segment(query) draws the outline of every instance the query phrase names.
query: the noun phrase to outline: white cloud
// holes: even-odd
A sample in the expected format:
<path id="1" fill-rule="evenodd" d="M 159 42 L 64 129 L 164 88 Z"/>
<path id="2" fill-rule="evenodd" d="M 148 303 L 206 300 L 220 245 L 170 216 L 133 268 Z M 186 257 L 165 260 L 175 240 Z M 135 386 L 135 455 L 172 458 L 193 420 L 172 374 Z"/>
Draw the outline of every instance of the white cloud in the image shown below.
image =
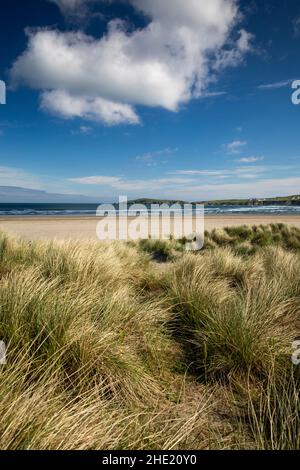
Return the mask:
<path id="1" fill-rule="evenodd" d="M 82 126 L 84 125 L 80 126 L 79 131 L 81 134 L 88 135 L 92 133 L 93 132 L 93 128 L 89 126 Z"/>
<path id="2" fill-rule="evenodd" d="M 152 179 L 140 179 L 134 180 L 126 178 L 122 176 L 108 176 L 98 175 L 68 179 L 69 181 L 83 185 L 94 186 L 108 186 L 114 189 L 123 191 L 125 190 L 130 191 L 143 190 L 147 191 L 157 189 L 157 190 L 174 188 L 176 191 L 182 187 L 187 188 L 193 183 L 207 182 L 208 181 L 217 180 L 221 178 L 230 178 L 234 179 L 241 178 L 256 178 L 266 171 L 264 166 L 256 166 L 246 167 L 216 170 L 212 169 L 194 170 L 179 170 L 169 173 L 167 177 Z"/>
<path id="3" fill-rule="evenodd" d="M 178 175 L 195 176 L 217 176 L 217 177 L 226 175 L 232 172 L 230 171 L 232 170 L 222 170 L 224 169 L 218 170 L 213 170 L 205 169 L 203 170 L 177 170 L 174 172 L 169 173 L 172 174 Z"/>
<path id="4" fill-rule="evenodd" d="M 14 63 L 11 72 L 14 83 L 24 83 L 33 88 L 42 90 L 42 107 L 66 118 L 83 117 L 111 124 L 131 123 L 136 125 L 139 121 L 133 107 L 137 105 L 158 106 L 171 111 L 177 111 L 180 105 L 204 94 L 210 81 L 215 79 L 215 72 L 223 67 L 236 66 L 242 61 L 245 54 L 250 48 L 250 36 L 245 30 L 240 30 L 237 39 L 233 41 L 232 34 L 240 18 L 236 0 L 162 0 L 128 0 L 138 10 L 148 18 L 147 27 L 127 30 L 126 22 L 114 20 L 109 23 L 107 33 L 99 40 L 80 32 L 62 32 L 46 29 L 28 31 L 29 39 L 27 49 Z M 77 0 L 55 0 L 64 12 L 81 11 L 81 7 L 87 8 L 89 2 Z"/>
<path id="5" fill-rule="evenodd" d="M 235 47 L 230 49 L 220 51 L 217 55 L 217 59 L 213 67 L 217 70 L 223 69 L 229 67 L 238 66 L 243 60 L 245 53 L 253 50 L 252 44 L 254 36 L 243 29 L 239 31 L 239 38 L 236 42 Z"/>
<path id="6" fill-rule="evenodd" d="M 250 157 L 244 157 L 239 159 L 238 161 L 242 163 L 254 163 L 259 161 L 263 161 L 264 159 L 264 157 L 262 156 L 252 156 Z"/>
<path id="7" fill-rule="evenodd" d="M 117 196 L 120 192 L 134 196 L 147 197 L 163 197 L 172 199 L 180 197 L 181 199 L 192 200 L 200 200 L 220 198 L 258 197 L 281 196 L 299 193 L 300 177 L 287 177 L 285 178 L 267 177 L 263 174 L 268 169 L 264 167 L 245 167 L 241 168 L 220 170 L 180 170 L 165 178 L 132 180 L 124 177 L 106 176 L 95 176 L 80 178 L 73 178 L 69 181 L 82 185 L 91 186 L 98 186 L 98 191 L 111 196 Z M 226 183 L 220 181 L 221 177 L 232 178 Z"/>
<path id="8" fill-rule="evenodd" d="M 52 2 L 57 4 L 62 11 L 75 10 L 73 9 L 79 10 L 77 9 L 81 7 L 86 3 L 88 3 L 88 0 L 49 0 Z"/>
<path id="9" fill-rule="evenodd" d="M 192 185 L 188 188 L 179 188 L 177 195 L 183 193 L 185 198 L 190 198 L 200 200 L 214 199 L 216 198 L 223 199 L 227 198 L 231 199 L 238 198 L 257 198 L 281 196 L 291 195 L 299 193 L 300 181 L 300 177 L 290 177 L 286 178 L 269 178 L 251 182 L 240 182 L 224 184 L 214 184 Z"/>
<path id="10" fill-rule="evenodd" d="M 271 90 L 283 88 L 291 85 L 291 84 L 293 80 L 286 80 L 284 81 L 280 81 L 272 83 L 259 85 L 258 88 L 258 89 L 263 90 Z"/>
<path id="11" fill-rule="evenodd" d="M 169 173 L 173 175 L 192 176 L 198 176 L 214 178 L 237 178 L 235 177 L 243 178 L 256 177 L 263 173 L 267 168 L 263 166 L 244 166 L 246 167 L 241 167 L 229 169 L 212 169 L 190 170 L 177 170 L 174 172 Z"/>
<path id="12" fill-rule="evenodd" d="M 89 3 L 91 1 L 89 0 L 49 0 L 52 2 L 57 4 L 62 11 L 67 13 L 69 11 L 77 11 L 83 7 L 84 5 Z"/>
<path id="13" fill-rule="evenodd" d="M 227 144 L 224 144 L 223 147 L 229 155 L 230 154 L 237 154 L 241 152 L 242 148 L 246 146 L 247 144 L 247 142 L 246 141 L 234 140 L 234 141 Z"/>
<path id="14" fill-rule="evenodd" d="M 94 129 L 90 126 L 82 125 L 77 129 L 75 129 L 71 131 L 71 134 L 74 135 L 82 135 L 87 136 L 92 134 Z"/>
<path id="15" fill-rule="evenodd" d="M 75 178 L 71 178 L 69 181 L 75 182 L 80 184 L 89 185 L 108 185 L 113 187 L 116 185 L 118 185 L 121 180 L 122 179 L 118 177 L 106 176 L 88 176 L 90 177 Z"/>
<path id="16" fill-rule="evenodd" d="M 123 177 L 105 176 L 100 175 L 96 176 L 92 176 L 79 178 L 71 178 L 69 181 L 83 185 L 94 186 L 94 185 L 101 186 L 107 186 L 115 190 L 133 192 L 139 191 L 143 192 L 154 191 L 158 191 L 163 189 L 167 189 L 175 191 L 180 185 L 185 185 L 190 184 L 193 180 L 187 178 L 173 177 L 169 178 L 145 179 L 130 180 Z"/>
<path id="17" fill-rule="evenodd" d="M 100 98 L 91 98 L 80 96 L 72 96 L 64 91 L 58 90 L 47 92 L 42 92 L 41 103 L 41 108 L 65 118 L 70 118 L 74 117 L 81 118 L 93 121 L 102 121 L 109 125 L 113 125 L 126 123 L 131 124 L 136 124 L 140 122 L 138 117 L 130 105 L 120 103 L 116 103 Z"/>
<path id="18" fill-rule="evenodd" d="M 195 200 L 211 198 L 242 197 L 259 197 L 279 195 L 298 194 L 300 184 L 299 167 L 279 166 L 247 165 L 233 168 L 209 169 L 179 170 L 152 179 L 144 177 L 135 179 L 121 175 L 98 175 L 64 179 L 46 178 L 39 178 L 23 169 L 4 166 L 0 166 L 0 186 L 15 186 L 35 189 L 46 190 L 52 193 L 81 194 L 95 198 L 107 197 L 111 199 L 121 194 L 129 194 L 133 197 L 163 197 L 171 199 L 177 198 Z M 294 171 L 294 177 L 283 177 L 285 171 Z"/>
<path id="19" fill-rule="evenodd" d="M 82 18 L 88 14 L 88 6 L 94 3 L 98 0 L 48 0 L 51 2 L 57 4 L 57 5 L 65 16 L 67 17 L 71 17 L 73 19 L 78 18 Z M 103 1 L 110 1 L 108 0 L 100 0 Z"/>

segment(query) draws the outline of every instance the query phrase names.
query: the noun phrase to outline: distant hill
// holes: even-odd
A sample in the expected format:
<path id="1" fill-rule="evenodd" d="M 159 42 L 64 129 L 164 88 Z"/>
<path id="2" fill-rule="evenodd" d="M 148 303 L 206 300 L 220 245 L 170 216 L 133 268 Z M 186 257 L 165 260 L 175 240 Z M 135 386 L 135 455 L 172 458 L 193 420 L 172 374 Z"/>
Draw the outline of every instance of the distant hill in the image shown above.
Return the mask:
<path id="1" fill-rule="evenodd" d="M 86 203 L 97 204 L 105 201 L 101 198 L 94 198 L 82 195 L 72 194 L 49 193 L 46 191 L 13 186 L 0 186 L 0 203 L 65 203 L 82 204 Z M 193 204 L 205 204 L 206 206 L 219 205 L 243 205 L 247 206 L 280 205 L 300 205 L 300 195 L 292 195 L 283 197 L 248 199 L 231 199 L 213 200 L 193 202 Z M 187 204 L 190 202 L 182 200 L 142 198 L 127 201 L 129 205 L 136 204 L 150 205 L 153 204 L 166 204 L 170 205 L 177 204 Z M 107 202 L 109 202 L 109 198 L 105 198 Z"/>
<path id="2" fill-rule="evenodd" d="M 192 202 L 192 204 L 203 204 L 207 206 L 217 205 L 241 205 L 248 206 L 271 205 L 300 205 L 300 195 L 292 195 L 294 196 L 276 197 L 272 198 L 242 199 L 231 199 L 213 200 Z M 128 204 L 142 204 L 146 205 L 157 204 L 166 204 L 170 205 L 175 204 L 188 204 L 188 201 L 176 200 L 171 200 L 143 198 L 144 199 L 139 199 L 128 201 Z"/>
<path id="3" fill-rule="evenodd" d="M 128 204 L 141 204 L 145 205 L 158 204 L 169 204 L 167 205 L 179 204 L 184 205 L 182 204 L 187 204 L 187 201 L 177 200 L 158 199 L 144 198 L 140 198 L 142 199 L 137 199 L 128 201 Z"/>
<path id="4" fill-rule="evenodd" d="M 95 198 L 90 198 L 82 195 L 68 194 L 49 193 L 45 191 L 26 188 L 9 186 L 0 186 L 0 203 L 99 203 L 100 201 Z"/>
<path id="5" fill-rule="evenodd" d="M 290 196 L 276 197 L 271 198 L 267 198 L 235 199 L 213 200 L 198 202 L 200 204 L 204 204 L 208 206 L 215 205 L 238 205 L 253 206 L 276 205 L 300 205 L 300 195 L 294 195 Z"/>

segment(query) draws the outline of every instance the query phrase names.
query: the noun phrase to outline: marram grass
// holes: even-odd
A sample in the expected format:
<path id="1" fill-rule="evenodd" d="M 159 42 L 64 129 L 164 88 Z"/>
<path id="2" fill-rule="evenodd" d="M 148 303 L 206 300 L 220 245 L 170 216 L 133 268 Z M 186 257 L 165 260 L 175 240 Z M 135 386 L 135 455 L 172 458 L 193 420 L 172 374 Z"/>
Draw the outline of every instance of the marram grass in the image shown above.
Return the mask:
<path id="1" fill-rule="evenodd" d="M 198 253 L 185 253 L 182 244 L 174 241 L 146 241 L 138 243 L 46 242 L 28 242 L 0 233 L 0 339 L 7 344 L 6 364 L 0 365 L 0 449 L 300 449 L 299 367 L 291 363 L 292 343 L 300 334 L 300 231 L 280 224 L 271 226 L 235 227 L 206 233 L 205 249 Z"/>

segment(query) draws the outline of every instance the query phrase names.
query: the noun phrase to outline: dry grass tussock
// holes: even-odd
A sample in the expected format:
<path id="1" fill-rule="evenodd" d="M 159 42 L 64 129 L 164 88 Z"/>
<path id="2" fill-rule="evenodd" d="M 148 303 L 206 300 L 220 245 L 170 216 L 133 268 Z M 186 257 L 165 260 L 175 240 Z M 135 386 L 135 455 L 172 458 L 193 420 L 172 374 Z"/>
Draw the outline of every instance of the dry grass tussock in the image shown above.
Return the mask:
<path id="1" fill-rule="evenodd" d="M 300 334 L 300 258 L 297 241 L 300 237 L 297 231 L 281 225 L 251 229 L 240 227 L 206 234 L 207 248 L 199 253 L 185 253 L 180 243 L 172 241 L 130 243 L 27 242 L 0 233 L 0 338 L 7 344 L 7 364 L 0 366 L 1 385 L 0 396 L 0 449 L 146 449 L 228 448 L 291 449 L 300 448 L 299 368 L 291 363 L 292 343 Z M 169 261 L 163 265 L 154 261 Z"/>

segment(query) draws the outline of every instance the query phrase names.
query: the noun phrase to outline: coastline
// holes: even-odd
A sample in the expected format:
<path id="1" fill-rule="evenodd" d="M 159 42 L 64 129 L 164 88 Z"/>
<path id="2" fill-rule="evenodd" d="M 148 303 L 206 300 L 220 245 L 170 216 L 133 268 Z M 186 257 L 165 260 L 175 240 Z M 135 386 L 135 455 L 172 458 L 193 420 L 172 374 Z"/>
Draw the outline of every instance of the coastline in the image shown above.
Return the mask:
<path id="1" fill-rule="evenodd" d="M 29 240 L 44 239 L 77 240 L 97 240 L 96 233 L 96 229 L 97 223 L 102 219 L 99 217 L 81 216 L 40 216 L 36 217 L 30 216 L 5 216 L 0 218 L 0 230 Z M 283 223 L 300 228 L 300 215 L 275 215 L 257 214 L 253 215 L 227 214 L 219 215 L 205 215 L 205 230 L 211 230 L 215 228 L 223 228 L 228 226 L 245 225 L 254 225 L 276 223 Z"/>

